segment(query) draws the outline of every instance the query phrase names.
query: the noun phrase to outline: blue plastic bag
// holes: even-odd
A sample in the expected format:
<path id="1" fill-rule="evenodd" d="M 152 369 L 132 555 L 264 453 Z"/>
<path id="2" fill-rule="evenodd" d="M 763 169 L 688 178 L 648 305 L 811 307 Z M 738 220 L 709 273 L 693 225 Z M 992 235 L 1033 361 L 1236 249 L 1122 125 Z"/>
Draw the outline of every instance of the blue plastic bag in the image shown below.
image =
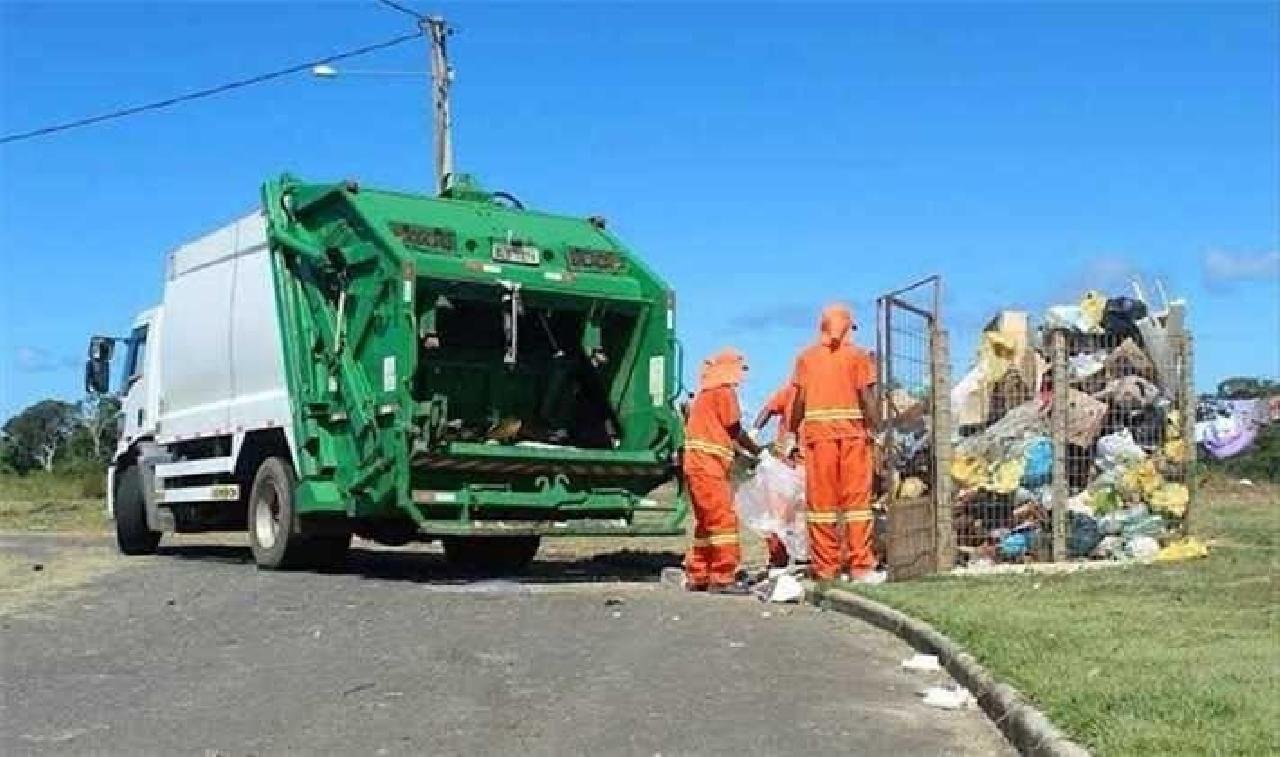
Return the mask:
<path id="1" fill-rule="evenodd" d="M 1042 487 L 1050 482 L 1052 475 L 1053 450 L 1052 443 L 1047 437 L 1036 437 L 1028 443 L 1024 451 L 1024 468 L 1021 480 L 1021 485 L 1028 488 Z"/>

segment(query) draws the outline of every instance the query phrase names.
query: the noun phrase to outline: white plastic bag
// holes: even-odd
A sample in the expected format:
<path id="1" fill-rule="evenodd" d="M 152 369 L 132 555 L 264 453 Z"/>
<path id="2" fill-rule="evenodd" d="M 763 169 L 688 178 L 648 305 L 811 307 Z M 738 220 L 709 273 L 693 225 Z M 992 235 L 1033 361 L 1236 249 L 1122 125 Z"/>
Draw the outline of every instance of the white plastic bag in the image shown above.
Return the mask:
<path id="1" fill-rule="evenodd" d="M 735 506 L 742 524 L 747 528 L 762 536 L 773 535 L 782 540 L 793 559 L 807 559 L 808 546 L 804 518 L 804 476 L 802 467 L 792 467 L 780 461 L 765 449 L 753 474 L 740 483 L 735 493 Z"/>

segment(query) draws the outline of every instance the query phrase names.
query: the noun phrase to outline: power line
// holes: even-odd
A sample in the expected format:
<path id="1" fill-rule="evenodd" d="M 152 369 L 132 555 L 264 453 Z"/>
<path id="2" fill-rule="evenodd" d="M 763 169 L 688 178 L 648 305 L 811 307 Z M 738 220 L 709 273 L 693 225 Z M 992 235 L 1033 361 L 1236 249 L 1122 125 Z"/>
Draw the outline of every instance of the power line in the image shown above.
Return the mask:
<path id="1" fill-rule="evenodd" d="M 426 17 L 403 5 L 392 0 L 375 0 L 375 2 L 415 18 L 421 21 Z"/>
<path id="2" fill-rule="evenodd" d="M 315 66 L 352 58 L 388 48 L 422 36 L 419 30 L 384 41 L 298 64 L 282 69 L 180 95 L 163 100 L 126 108 L 32 130 L 0 137 L 0 145 L 53 134 L 64 131 L 122 118 L 216 95 L 308 70 Z"/>

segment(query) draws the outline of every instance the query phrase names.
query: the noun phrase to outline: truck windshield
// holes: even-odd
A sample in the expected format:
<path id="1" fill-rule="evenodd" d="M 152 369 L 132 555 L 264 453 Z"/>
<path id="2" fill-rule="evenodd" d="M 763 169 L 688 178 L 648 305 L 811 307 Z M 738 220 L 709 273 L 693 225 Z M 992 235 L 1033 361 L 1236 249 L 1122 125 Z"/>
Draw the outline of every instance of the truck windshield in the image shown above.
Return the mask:
<path id="1" fill-rule="evenodd" d="M 145 361 L 148 327 L 144 325 L 136 328 L 132 331 L 128 340 L 128 348 L 123 366 L 122 376 L 120 385 L 127 390 L 131 383 L 141 376 Z"/>

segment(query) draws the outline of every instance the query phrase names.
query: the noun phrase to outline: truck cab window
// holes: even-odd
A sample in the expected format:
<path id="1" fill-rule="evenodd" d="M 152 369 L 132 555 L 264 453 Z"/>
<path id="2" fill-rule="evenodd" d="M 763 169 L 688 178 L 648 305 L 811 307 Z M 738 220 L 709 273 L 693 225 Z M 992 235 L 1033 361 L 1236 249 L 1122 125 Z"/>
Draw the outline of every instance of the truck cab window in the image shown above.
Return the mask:
<path id="1" fill-rule="evenodd" d="M 145 361 L 147 337 L 148 329 L 146 325 L 135 328 L 131 333 L 128 342 L 128 348 L 123 366 L 121 386 L 127 389 L 132 382 L 141 375 Z"/>

